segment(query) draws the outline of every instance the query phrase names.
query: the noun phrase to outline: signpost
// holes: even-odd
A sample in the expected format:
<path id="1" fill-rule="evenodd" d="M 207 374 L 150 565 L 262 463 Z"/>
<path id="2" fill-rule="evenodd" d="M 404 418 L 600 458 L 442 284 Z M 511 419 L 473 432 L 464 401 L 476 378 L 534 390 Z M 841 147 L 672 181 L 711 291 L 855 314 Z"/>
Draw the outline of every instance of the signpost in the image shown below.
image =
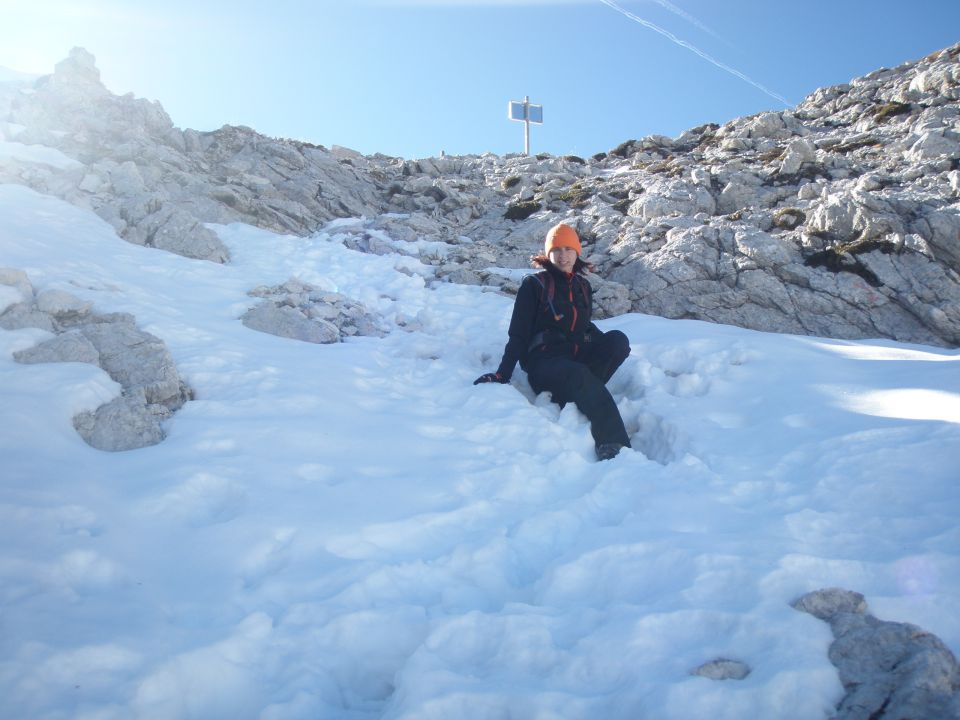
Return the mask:
<path id="1" fill-rule="evenodd" d="M 508 105 L 508 117 L 510 120 L 523 121 L 525 126 L 524 141 L 524 154 L 529 156 L 529 127 L 531 123 L 543 124 L 542 105 L 536 105 L 530 104 L 528 96 L 525 96 L 523 102 L 515 101 L 510 101 Z"/>

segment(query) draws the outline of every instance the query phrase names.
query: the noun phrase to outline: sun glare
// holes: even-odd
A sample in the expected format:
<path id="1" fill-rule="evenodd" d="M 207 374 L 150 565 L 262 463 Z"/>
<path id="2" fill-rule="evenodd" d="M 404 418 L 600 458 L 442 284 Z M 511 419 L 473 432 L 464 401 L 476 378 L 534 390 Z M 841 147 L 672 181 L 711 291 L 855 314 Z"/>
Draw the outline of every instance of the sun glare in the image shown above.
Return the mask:
<path id="1" fill-rule="evenodd" d="M 883 417 L 914 420 L 927 420 L 960 423 L 960 394 L 937 390 L 908 388 L 903 389 L 883 390 L 845 396 L 842 405 L 846 409 L 863 414 Z"/>

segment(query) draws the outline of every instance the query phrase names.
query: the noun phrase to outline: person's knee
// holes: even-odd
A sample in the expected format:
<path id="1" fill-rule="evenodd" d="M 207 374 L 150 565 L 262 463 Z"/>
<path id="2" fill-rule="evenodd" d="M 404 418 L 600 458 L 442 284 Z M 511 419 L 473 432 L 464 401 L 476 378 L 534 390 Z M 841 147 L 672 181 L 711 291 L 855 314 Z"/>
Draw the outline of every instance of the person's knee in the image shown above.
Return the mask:
<path id="1" fill-rule="evenodd" d="M 614 356 L 623 359 L 629 356 L 631 351 L 629 339 L 622 331 L 617 330 L 613 330 L 606 334 L 610 337 L 610 347 Z"/>

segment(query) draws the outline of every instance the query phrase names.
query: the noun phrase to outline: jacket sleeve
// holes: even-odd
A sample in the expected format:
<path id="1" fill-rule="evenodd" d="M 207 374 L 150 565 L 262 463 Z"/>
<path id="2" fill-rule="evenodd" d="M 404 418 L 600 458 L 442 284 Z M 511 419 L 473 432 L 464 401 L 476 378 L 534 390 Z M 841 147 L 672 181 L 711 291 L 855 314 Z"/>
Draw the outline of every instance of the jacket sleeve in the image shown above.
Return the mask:
<path id="1" fill-rule="evenodd" d="M 526 277 L 519 288 L 515 302 L 508 332 L 508 340 L 497 372 L 505 381 L 510 379 L 517 363 L 525 357 L 534 332 L 537 311 L 539 306 L 539 283 L 533 275 Z"/>

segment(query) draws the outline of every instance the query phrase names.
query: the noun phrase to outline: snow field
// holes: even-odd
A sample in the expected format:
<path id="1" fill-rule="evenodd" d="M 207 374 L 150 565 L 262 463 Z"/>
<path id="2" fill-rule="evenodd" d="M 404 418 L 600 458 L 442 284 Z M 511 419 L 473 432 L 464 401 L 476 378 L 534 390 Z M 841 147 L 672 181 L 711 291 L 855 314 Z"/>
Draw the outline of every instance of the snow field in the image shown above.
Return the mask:
<path id="1" fill-rule="evenodd" d="M 0 187 L 0 265 L 24 269 L 38 290 L 65 289 L 105 312 L 126 311 L 165 342 L 197 396 L 169 421 L 167 441 L 150 448 L 112 455 L 91 449 L 75 434 L 69 420 L 120 391 L 99 369 L 84 365 L 18 365 L 11 354 L 48 336 L 40 330 L 0 331 L 0 455 L 4 469 L 0 500 L 0 715 L 39 718 L 165 718 L 293 720 L 311 718 L 666 718 L 824 718 L 843 691 L 827 657 L 828 627 L 788 606 L 802 592 L 835 585 L 863 592 L 877 616 L 919 624 L 959 649 L 960 541 L 956 482 L 960 353 L 935 348 L 769 335 L 727 327 L 630 315 L 599 323 L 628 333 L 634 352 L 611 382 L 636 450 L 596 464 L 585 418 L 531 394 L 520 371 L 510 386 L 470 384 L 498 363 L 512 301 L 488 289 L 441 284 L 413 257 L 351 252 L 337 238 L 339 222 L 310 238 L 282 237 L 241 225 L 218 228 L 234 259 L 225 267 L 128 245 L 92 214 L 14 186 Z M 250 331 L 237 319 L 255 300 L 246 291 L 294 278 L 348 295 L 406 329 L 331 346 L 310 345 Z M 717 682 L 688 674 L 718 656 L 743 660 L 754 670 L 742 681 Z"/>

